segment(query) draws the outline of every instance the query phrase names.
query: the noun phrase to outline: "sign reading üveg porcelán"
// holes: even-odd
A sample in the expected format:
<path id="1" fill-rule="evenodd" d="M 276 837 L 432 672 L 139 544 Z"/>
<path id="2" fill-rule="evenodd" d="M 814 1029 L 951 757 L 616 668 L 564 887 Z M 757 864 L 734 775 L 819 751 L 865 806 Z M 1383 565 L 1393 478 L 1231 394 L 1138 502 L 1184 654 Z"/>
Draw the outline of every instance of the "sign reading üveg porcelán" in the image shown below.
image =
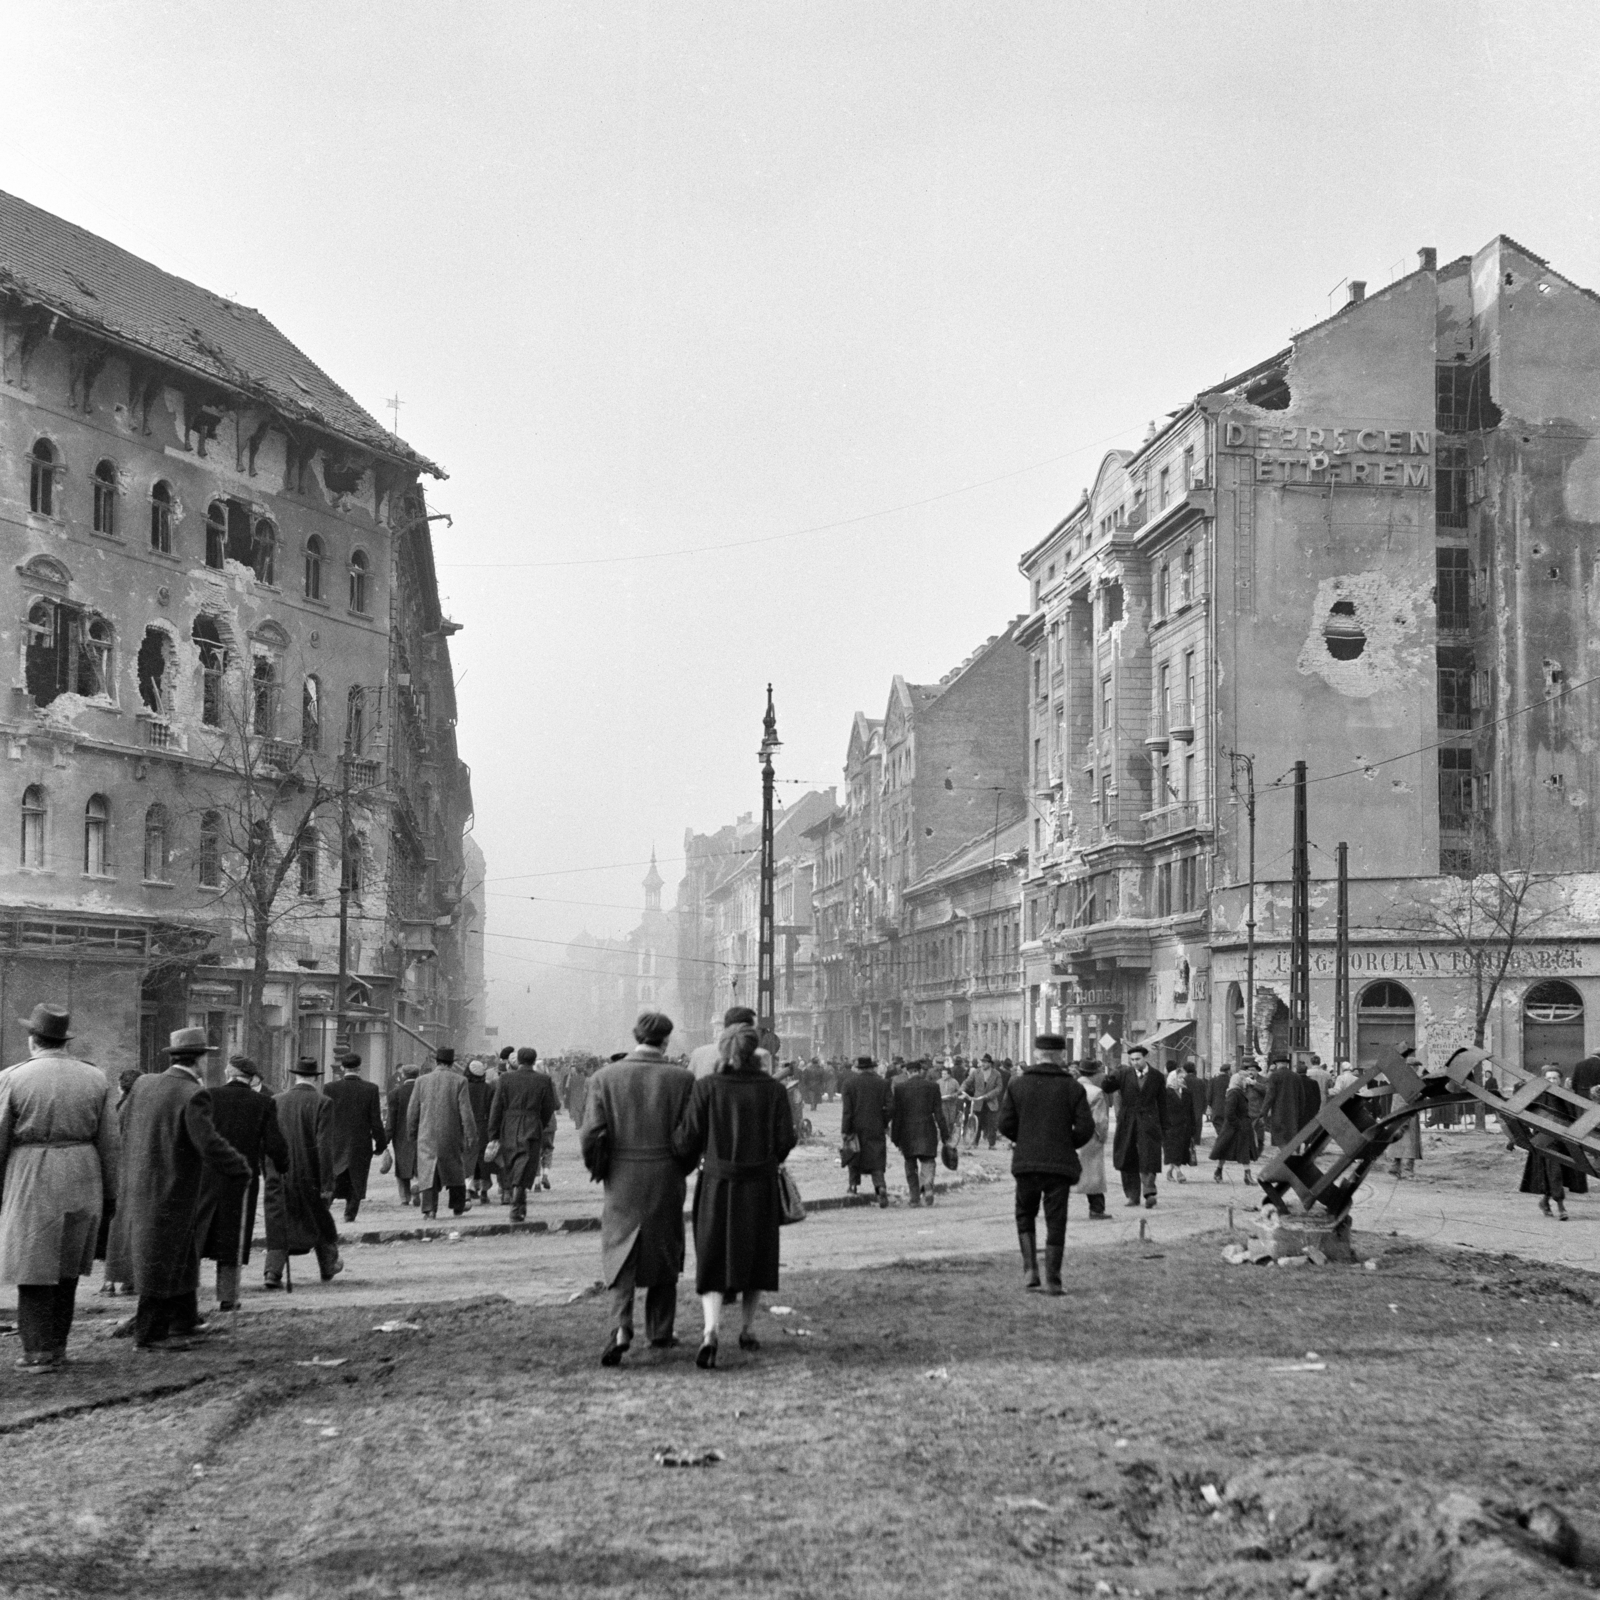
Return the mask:
<path id="1" fill-rule="evenodd" d="M 1226 419 L 1222 422 L 1224 451 L 1252 454 L 1255 460 L 1256 483 L 1300 483 L 1426 489 L 1431 483 L 1432 432 L 1425 430 L 1397 430 L 1368 427 L 1259 424 Z"/>

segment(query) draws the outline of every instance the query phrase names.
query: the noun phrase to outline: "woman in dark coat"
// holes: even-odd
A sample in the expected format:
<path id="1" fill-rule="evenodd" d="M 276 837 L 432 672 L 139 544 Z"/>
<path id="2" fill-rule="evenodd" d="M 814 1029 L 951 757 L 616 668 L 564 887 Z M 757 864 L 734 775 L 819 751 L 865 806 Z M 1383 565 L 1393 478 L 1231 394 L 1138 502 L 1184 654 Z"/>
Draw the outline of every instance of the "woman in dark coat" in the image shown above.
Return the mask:
<path id="1" fill-rule="evenodd" d="M 1168 1181 L 1187 1181 L 1181 1169 L 1190 1164 L 1193 1145 L 1192 1120 L 1184 1075 L 1180 1068 L 1174 1067 L 1167 1075 L 1167 1122 L 1162 1131 L 1162 1152 Z"/>
<path id="2" fill-rule="evenodd" d="M 1561 1152 L 1583 1159 L 1576 1147 L 1552 1134 L 1541 1132 L 1534 1134 L 1526 1159 L 1519 1188 L 1520 1192 L 1540 1195 L 1539 1208 L 1546 1216 L 1551 1215 L 1552 1201 L 1559 1221 L 1569 1220 L 1564 1203 L 1567 1192 L 1588 1193 L 1587 1177 L 1581 1165 L 1569 1165 L 1561 1159 Z M 1566 1105 L 1555 1102 L 1545 1102 L 1537 1109 L 1568 1121 Z M 1544 1073 L 1545 1078 L 1555 1084 L 1560 1085 L 1560 1073 L 1552 1068 Z"/>
<path id="3" fill-rule="evenodd" d="M 784 1087 L 760 1069 L 758 1030 L 736 1025 L 721 1036 L 718 1071 L 697 1081 L 673 1138 L 674 1152 L 686 1166 L 704 1158 L 692 1206 L 697 1265 L 696 1288 L 702 1299 L 705 1332 L 695 1361 L 700 1368 L 715 1367 L 722 1304 L 736 1296 L 742 1296 L 741 1350 L 760 1348 L 752 1327 L 762 1291 L 778 1289 L 781 1204 L 777 1169 L 796 1142 L 790 1099 Z"/>
<path id="4" fill-rule="evenodd" d="M 1223 1164 L 1228 1161 L 1242 1162 L 1244 1166 L 1243 1178 L 1247 1184 L 1250 1180 L 1250 1165 L 1260 1153 L 1256 1129 L 1250 1113 L 1248 1092 L 1250 1076 L 1249 1071 L 1241 1071 L 1232 1077 L 1224 1101 L 1221 1127 L 1210 1152 L 1210 1158 L 1216 1163 L 1215 1182 L 1223 1182 Z"/>

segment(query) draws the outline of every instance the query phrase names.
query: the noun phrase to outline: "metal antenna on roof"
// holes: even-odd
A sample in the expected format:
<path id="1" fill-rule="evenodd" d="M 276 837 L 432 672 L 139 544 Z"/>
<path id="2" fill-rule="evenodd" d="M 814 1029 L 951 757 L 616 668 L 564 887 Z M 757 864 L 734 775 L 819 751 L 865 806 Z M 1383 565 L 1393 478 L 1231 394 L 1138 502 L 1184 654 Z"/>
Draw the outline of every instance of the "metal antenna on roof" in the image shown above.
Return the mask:
<path id="1" fill-rule="evenodd" d="M 398 425 L 399 413 L 402 402 L 397 390 L 396 395 L 385 402 L 385 406 L 394 413 L 394 426 L 391 430 L 398 439 Z"/>

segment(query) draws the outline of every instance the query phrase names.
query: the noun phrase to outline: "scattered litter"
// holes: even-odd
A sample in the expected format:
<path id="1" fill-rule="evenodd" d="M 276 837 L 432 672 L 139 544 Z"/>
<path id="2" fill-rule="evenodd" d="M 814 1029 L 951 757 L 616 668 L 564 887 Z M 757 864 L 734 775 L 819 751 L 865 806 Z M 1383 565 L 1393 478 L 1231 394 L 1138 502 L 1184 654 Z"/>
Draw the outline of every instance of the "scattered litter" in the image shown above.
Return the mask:
<path id="1" fill-rule="evenodd" d="M 1006 1510 L 1014 1512 L 1033 1512 L 1050 1513 L 1053 1509 L 1036 1498 L 1011 1495 L 994 1496 L 996 1504 Z"/>
<path id="2" fill-rule="evenodd" d="M 14 1336 L 17 1332 L 17 1326 L 13 1323 L 5 1322 L 7 1323 L 0 1323 L 0 1337 Z"/>
<path id="3" fill-rule="evenodd" d="M 812 1330 L 802 1328 L 785 1326 L 781 1331 L 787 1335 L 799 1337 L 813 1337 Z"/>
<path id="4" fill-rule="evenodd" d="M 1365 1271 L 1376 1271 L 1378 1265 L 1375 1259 L 1368 1259 L 1362 1264 Z"/>
<path id="5" fill-rule="evenodd" d="M 404 1331 L 420 1331 L 420 1324 L 396 1319 L 392 1319 L 374 1326 L 372 1331 L 382 1333 L 394 1333 Z"/>
<path id="6" fill-rule="evenodd" d="M 1113 1595 L 1115 1592 L 1111 1584 L 1104 1580 L 1097 1580 L 1094 1591 L 1098 1595 Z"/>
<path id="7" fill-rule="evenodd" d="M 1554 1349 L 1560 1349 L 1559 1341 L 1550 1341 L 1550 1347 Z"/>
<path id="8" fill-rule="evenodd" d="M 944 1367 L 941 1367 L 924 1372 L 924 1379 L 939 1381 L 949 1381 L 950 1375 L 948 1369 Z"/>
<path id="9" fill-rule="evenodd" d="M 1113 1447 L 1119 1449 L 1128 1447 L 1129 1441 L 1125 1437 L 1114 1441 Z"/>
<path id="10" fill-rule="evenodd" d="M 1392 1313 L 1398 1313 L 1399 1307 L 1397 1303 L 1389 1303 L 1388 1308 Z"/>
<path id="11" fill-rule="evenodd" d="M 657 1450 L 654 1455 L 655 1465 L 666 1467 L 695 1467 L 706 1466 L 724 1461 L 724 1453 L 717 1449 L 694 1451 L 673 1447 Z"/>
<path id="12" fill-rule="evenodd" d="M 1307 1246 L 1305 1253 L 1306 1258 L 1319 1267 L 1328 1265 L 1329 1258 L 1321 1249 L 1315 1246 Z"/>
<path id="13" fill-rule="evenodd" d="M 794 1314 L 794 1308 L 787 1306 L 774 1306 L 770 1308 L 770 1314 L 776 1316 L 788 1316 Z"/>
<path id="14" fill-rule="evenodd" d="M 294 1365 L 302 1367 L 331 1368 L 337 1368 L 347 1363 L 350 1358 L 323 1358 L 318 1355 L 308 1360 L 295 1361 Z"/>
<path id="15" fill-rule="evenodd" d="M 1600 1381 L 1600 1372 L 1592 1372 L 1581 1375 L 1586 1379 Z"/>
<path id="16" fill-rule="evenodd" d="M 194 1463 L 191 1469 L 191 1476 L 196 1479 L 204 1478 L 205 1474 L 205 1469 L 202 1463 Z"/>
<path id="17" fill-rule="evenodd" d="M 323 1427 L 319 1432 L 319 1437 L 326 1439 L 339 1437 L 340 1431 L 339 1427 L 329 1427 Z"/>
<path id="18" fill-rule="evenodd" d="M 1327 1363 L 1319 1361 L 1310 1361 L 1270 1367 L 1268 1370 L 1275 1373 L 1314 1372 L 1327 1371 Z"/>
<path id="19" fill-rule="evenodd" d="M 462 1237 L 461 1231 L 451 1231 L 446 1234 L 447 1241 L 452 1242 L 459 1241 Z"/>
<path id="20" fill-rule="evenodd" d="M 1306 1351 L 1304 1358 L 1307 1361 L 1317 1361 L 1321 1359 L 1318 1353 L 1314 1351 Z"/>
<path id="21" fill-rule="evenodd" d="M 1224 1503 L 1222 1494 L 1214 1484 L 1205 1484 L 1201 1486 L 1200 1493 L 1204 1501 L 1214 1509 L 1220 1509 Z"/>
<path id="22" fill-rule="evenodd" d="M 566 1304 L 571 1304 L 604 1292 L 604 1283 L 597 1280 L 590 1285 L 575 1292 L 567 1297 Z"/>
<path id="23" fill-rule="evenodd" d="M 1277 1258 L 1277 1266 L 1281 1268 L 1301 1268 L 1311 1264 L 1306 1255 L 1295 1255 L 1291 1256 L 1284 1256 Z"/>

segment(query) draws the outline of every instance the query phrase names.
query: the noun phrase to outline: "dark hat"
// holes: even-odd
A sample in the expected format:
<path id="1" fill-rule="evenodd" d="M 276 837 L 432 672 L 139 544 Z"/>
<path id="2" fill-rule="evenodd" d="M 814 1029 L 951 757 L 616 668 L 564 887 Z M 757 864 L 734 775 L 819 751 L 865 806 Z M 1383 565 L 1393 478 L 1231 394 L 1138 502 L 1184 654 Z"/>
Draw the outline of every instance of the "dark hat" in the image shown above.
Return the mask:
<path id="1" fill-rule="evenodd" d="M 1064 1037 L 1058 1034 L 1040 1034 L 1035 1037 L 1034 1044 L 1036 1049 L 1047 1051 L 1064 1051 L 1066 1047 L 1066 1041 Z"/>
<path id="2" fill-rule="evenodd" d="M 457 1056 L 452 1046 L 440 1046 L 435 1051 L 435 1061 L 444 1065 L 453 1065 Z"/>
<path id="3" fill-rule="evenodd" d="M 608 1060 L 608 1064 L 626 1059 L 628 1052 L 622 1051 L 618 1051 L 609 1055 Z"/>
<path id="4" fill-rule="evenodd" d="M 1290 1064 L 1292 1058 L 1287 1051 L 1272 1051 L 1268 1058 L 1268 1065 Z"/>
<path id="5" fill-rule="evenodd" d="M 338 1064 L 341 1068 L 350 1069 L 359 1068 L 362 1063 L 362 1057 L 356 1053 L 348 1051 L 338 1056 Z"/>
<path id="6" fill-rule="evenodd" d="M 231 1055 L 228 1062 L 229 1068 L 247 1078 L 259 1078 L 260 1074 L 255 1064 L 249 1057 L 239 1054 Z"/>
<path id="7" fill-rule="evenodd" d="M 532 1066 L 538 1061 L 538 1053 L 536 1048 L 530 1047 L 518 1047 L 515 1052 L 517 1064 L 521 1066 Z"/>
<path id="8" fill-rule="evenodd" d="M 1148 1057 L 1150 1053 L 1148 1047 L 1139 1043 L 1135 1043 L 1125 1047 L 1125 1052 L 1128 1056 L 1139 1055 Z"/>
<path id="9" fill-rule="evenodd" d="M 991 1054 L 985 1053 L 981 1058 L 982 1062 L 993 1064 L 994 1059 Z M 1065 1047 L 1063 1042 L 1061 1049 Z"/>
<path id="10" fill-rule="evenodd" d="M 211 1045 L 205 1029 L 195 1027 L 176 1030 L 169 1035 L 169 1044 L 163 1053 L 169 1055 L 180 1055 L 193 1056 L 214 1053 L 215 1047 Z"/>
<path id="11" fill-rule="evenodd" d="M 862 1055 L 856 1058 L 855 1066 L 859 1070 L 872 1070 L 875 1065 L 874 1059 L 869 1056 Z"/>
<path id="12" fill-rule="evenodd" d="M 299 1076 L 316 1076 L 321 1070 L 318 1061 L 311 1057 L 299 1057 L 290 1069 L 293 1074 Z"/>
<path id="13" fill-rule="evenodd" d="M 65 1009 L 45 1003 L 37 1004 L 28 1019 L 19 1019 L 28 1030 L 29 1034 L 44 1044 L 51 1045 L 64 1042 L 73 1036 L 69 1033 L 70 1013 Z"/>
<path id="14" fill-rule="evenodd" d="M 509 1045 L 501 1048 L 498 1054 L 499 1059 L 504 1061 L 511 1057 L 516 1050 L 516 1047 Z"/>

